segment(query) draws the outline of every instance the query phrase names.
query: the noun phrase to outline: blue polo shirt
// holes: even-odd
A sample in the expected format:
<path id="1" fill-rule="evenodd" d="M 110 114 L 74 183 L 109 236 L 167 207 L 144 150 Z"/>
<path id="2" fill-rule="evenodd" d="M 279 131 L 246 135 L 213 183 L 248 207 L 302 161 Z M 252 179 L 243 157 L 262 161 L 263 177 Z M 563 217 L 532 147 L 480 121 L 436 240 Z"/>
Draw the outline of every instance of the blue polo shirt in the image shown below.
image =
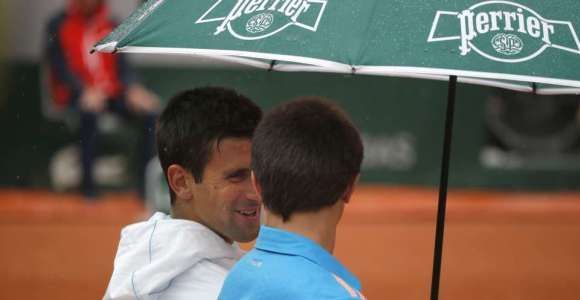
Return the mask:
<path id="1" fill-rule="evenodd" d="M 334 257 L 330 253 L 313 241 L 303 236 L 283 230 L 266 226 L 262 226 L 254 249 L 247 253 L 231 270 L 225 281 L 220 294 L 219 300 L 272 299 L 280 300 L 289 299 L 366 299 L 360 292 L 361 286 L 357 278 L 352 274 Z"/>

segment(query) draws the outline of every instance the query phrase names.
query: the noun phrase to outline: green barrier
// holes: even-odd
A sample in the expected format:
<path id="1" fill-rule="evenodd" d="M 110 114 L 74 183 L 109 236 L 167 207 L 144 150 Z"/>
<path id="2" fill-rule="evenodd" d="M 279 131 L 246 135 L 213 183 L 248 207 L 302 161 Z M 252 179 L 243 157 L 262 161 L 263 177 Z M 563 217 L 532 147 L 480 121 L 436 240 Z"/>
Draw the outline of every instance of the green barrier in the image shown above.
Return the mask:
<path id="1" fill-rule="evenodd" d="M 446 82 L 411 79 L 306 73 L 281 73 L 256 70 L 194 70 L 181 68 L 141 67 L 140 71 L 142 82 L 166 100 L 179 90 L 208 85 L 223 85 L 232 87 L 249 96 L 265 109 L 292 98 L 303 95 L 321 95 L 335 100 L 349 113 L 362 132 L 365 145 L 362 182 L 370 183 L 436 186 L 439 178 L 446 89 Z M 525 189 L 580 189 L 580 161 L 577 146 L 567 149 L 566 156 L 555 153 L 541 156 L 542 160 L 532 157 L 526 163 L 525 157 L 496 148 L 491 148 L 487 116 L 489 100 L 496 91 L 491 88 L 460 84 L 458 88 L 454 137 L 451 157 L 450 184 L 455 187 L 471 187 Z M 48 163 L 54 152 L 66 142 L 74 141 L 75 137 L 60 124 L 46 121 L 40 112 L 38 74 L 39 68 L 33 64 L 12 63 L 8 71 L 7 105 L 0 107 L 0 135 L 11 142 L 0 148 L 0 185 L 43 186 L 48 184 Z"/>

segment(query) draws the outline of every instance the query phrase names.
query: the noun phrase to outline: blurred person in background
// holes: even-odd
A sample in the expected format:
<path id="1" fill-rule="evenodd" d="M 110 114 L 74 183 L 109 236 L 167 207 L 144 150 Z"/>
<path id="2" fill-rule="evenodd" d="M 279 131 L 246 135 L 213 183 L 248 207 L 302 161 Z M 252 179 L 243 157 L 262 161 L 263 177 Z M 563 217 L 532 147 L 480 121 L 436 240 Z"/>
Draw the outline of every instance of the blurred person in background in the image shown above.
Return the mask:
<path id="1" fill-rule="evenodd" d="M 7 47 L 0 47 L 0 111 L 4 105 L 5 97 L 4 93 L 6 92 L 5 84 L 5 75 L 6 69 L 5 71 L 6 66 L 5 57 L 6 53 L 5 52 Z M 5 22 L 6 18 L 5 14 L 6 12 L 6 5 L 4 1 L 0 1 L 0 44 L 7 45 L 6 40 L 6 26 Z"/>
<path id="2" fill-rule="evenodd" d="M 114 29 L 116 24 L 111 18 L 107 4 L 104 0 L 70 0 L 65 10 L 60 12 L 48 22 L 45 44 L 45 59 L 48 64 L 48 77 L 53 105 L 60 110 L 78 113 L 80 120 L 80 130 L 82 173 L 82 193 L 88 200 L 97 197 L 93 174 L 98 128 L 97 124 L 99 116 L 106 112 L 112 112 L 126 119 L 138 121 L 143 126 L 144 144 L 142 150 L 140 177 L 138 181 L 140 198 L 144 198 L 144 176 L 145 166 L 154 153 L 154 129 L 156 117 L 160 106 L 158 98 L 138 83 L 124 56 L 98 53 L 90 54 L 93 45 Z"/>
<path id="3" fill-rule="evenodd" d="M 265 223 L 260 229 L 255 248 L 246 254 L 231 270 L 224 283 L 219 299 L 227 300 L 250 299 L 364 299 L 358 279 L 345 268 L 332 254 L 335 246 L 336 229 L 346 205 L 350 200 L 355 185 L 358 180 L 363 154 L 363 145 L 358 131 L 345 114 L 335 105 L 316 97 L 309 97 L 283 104 L 271 110 L 257 127 L 252 142 L 252 182 L 263 204 Z"/>
<path id="4" fill-rule="evenodd" d="M 260 203 L 251 185 L 250 178 L 250 160 L 251 138 L 262 114 L 261 109 L 248 99 L 232 90 L 214 87 L 207 87 L 182 92 L 172 98 L 159 117 L 156 136 L 161 165 L 170 189 L 171 203 L 171 215 L 158 212 L 147 221 L 127 226 L 123 229 L 114 265 L 114 270 L 104 299 L 216 299 L 228 271 L 240 257 L 242 252 L 235 242 L 249 242 L 256 238 L 259 229 Z"/>

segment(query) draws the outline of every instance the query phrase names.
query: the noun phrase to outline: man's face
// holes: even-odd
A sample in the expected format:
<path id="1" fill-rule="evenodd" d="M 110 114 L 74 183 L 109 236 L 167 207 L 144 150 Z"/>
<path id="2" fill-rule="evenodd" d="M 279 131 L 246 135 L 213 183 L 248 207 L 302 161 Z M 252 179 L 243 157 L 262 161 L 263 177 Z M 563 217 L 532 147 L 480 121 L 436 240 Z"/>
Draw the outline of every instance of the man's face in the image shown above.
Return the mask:
<path id="1" fill-rule="evenodd" d="M 259 228 L 259 214 L 261 205 L 251 184 L 250 175 L 250 161 L 251 141 L 246 138 L 226 138 L 214 145 L 203 174 L 202 182 L 193 184 L 193 205 L 194 215 L 198 220 L 228 241 L 248 242 L 256 238 Z"/>

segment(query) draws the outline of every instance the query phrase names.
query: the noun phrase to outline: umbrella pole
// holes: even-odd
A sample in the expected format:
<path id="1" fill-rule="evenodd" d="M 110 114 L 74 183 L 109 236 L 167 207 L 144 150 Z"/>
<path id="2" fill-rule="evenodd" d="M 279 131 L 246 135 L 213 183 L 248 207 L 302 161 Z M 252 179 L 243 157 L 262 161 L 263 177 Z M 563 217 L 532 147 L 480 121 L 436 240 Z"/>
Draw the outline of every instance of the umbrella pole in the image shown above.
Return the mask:
<path id="1" fill-rule="evenodd" d="M 457 76 L 450 76 L 449 80 L 447 104 L 445 128 L 441 169 L 439 195 L 436 228 L 433 267 L 431 293 L 431 300 L 438 300 L 440 280 L 442 253 L 444 232 L 447 195 L 448 178 L 450 159 L 451 144 L 453 124 L 455 99 L 456 93 Z"/>

